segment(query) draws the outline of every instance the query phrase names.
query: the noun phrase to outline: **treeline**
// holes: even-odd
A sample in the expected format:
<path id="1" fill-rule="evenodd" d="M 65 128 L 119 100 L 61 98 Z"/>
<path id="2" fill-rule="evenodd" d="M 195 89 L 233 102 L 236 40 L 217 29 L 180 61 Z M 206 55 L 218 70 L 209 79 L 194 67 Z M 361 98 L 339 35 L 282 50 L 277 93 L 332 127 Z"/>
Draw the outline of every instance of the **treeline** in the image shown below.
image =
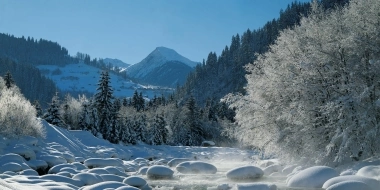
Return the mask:
<path id="1" fill-rule="evenodd" d="M 58 89 L 53 81 L 43 76 L 37 68 L 32 65 L 28 64 L 21 64 L 14 61 L 8 58 L 0 58 L 0 76 L 4 76 L 8 71 L 12 76 L 13 80 L 20 90 L 23 95 L 30 101 L 32 102 L 36 100 L 40 102 L 43 107 L 47 107 L 48 103 L 51 99 L 51 98 L 55 93 Z"/>
<path id="2" fill-rule="evenodd" d="M 291 29 L 283 31 L 268 52 L 259 55 L 256 61 L 246 67 L 249 74 L 245 76 L 248 82 L 246 95 L 229 96 L 224 99 L 231 101 L 237 110 L 236 118 L 239 124 L 234 133 L 241 143 L 254 146 L 266 153 L 281 155 L 296 161 L 301 157 L 312 164 L 327 164 L 336 166 L 351 161 L 357 161 L 376 156 L 379 154 L 380 104 L 380 0 L 351 0 L 347 6 L 331 10 L 326 10 L 316 3 L 312 3 L 312 9 L 308 17 L 302 18 L 300 24 Z"/>
<path id="3" fill-rule="evenodd" d="M 139 143 L 143 143 L 155 145 L 167 144 L 172 145 L 178 145 L 199 146 L 203 140 L 209 140 L 214 141 L 220 145 L 228 145 L 234 142 L 227 134 L 231 127 L 234 120 L 234 112 L 228 108 L 225 103 L 214 102 L 210 100 L 204 107 L 198 107 L 195 100 L 192 96 L 185 104 L 181 105 L 175 100 L 173 96 L 167 98 L 163 96 L 159 97 L 155 97 L 151 100 L 145 100 L 141 93 L 135 92 L 132 98 L 117 99 L 113 95 L 113 90 L 110 83 L 108 72 L 103 72 L 99 81 L 97 92 L 93 97 L 89 98 L 82 96 L 74 98 L 68 94 L 62 102 L 57 95 L 53 97 L 51 104 L 45 114 L 39 116 L 43 117 L 48 122 L 58 126 L 70 129 L 76 129 L 89 131 L 96 136 L 106 139 L 113 143 L 135 144 Z M 38 113 L 43 114 L 40 110 Z"/>
<path id="4" fill-rule="evenodd" d="M 210 52 L 206 60 L 203 61 L 203 64 L 198 65 L 193 72 L 189 74 L 187 80 L 183 86 L 177 90 L 178 96 L 186 99 L 190 94 L 194 96 L 198 103 L 203 104 L 207 99 L 212 98 L 217 100 L 229 93 L 236 92 L 245 93 L 244 87 L 246 86 L 247 82 L 244 75 L 248 74 L 244 68 L 245 64 L 252 63 L 256 60 L 258 54 L 268 51 L 269 45 L 274 43 L 281 30 L 294 27 L 294 26 L 299 24 L 301 17 L 309 15 L 310 3 L 292 2 L 285 10 L 281 10 L 279 18 L 268 22 L 261 28 L 253 30 L 249 29 L 241 35 L 238 34 L 232 37 L 230 46 L 226 46 L 218 57 L 215 52 Z M 321 3 L 325 9 L 329 9 L 346 4 L 349 0 L 322 0 Z"/>
<path id="5" fill-rule="evenodd" d="M 8 58 L 14 60 L 15 62 L 34 65 L 34 66 L 38 65 L 51 64 L 62 66 L 71 62 L 72 62 L 72 58 L 70 57 L 66 48 L 60 46 L 58 43 L 42 39 L 38 40 L 30 37 L 26 38 L 23 36 L 19 38 L 12 36 L 14 35 L 4 34 L 0 33 L 0 57 Z"/>

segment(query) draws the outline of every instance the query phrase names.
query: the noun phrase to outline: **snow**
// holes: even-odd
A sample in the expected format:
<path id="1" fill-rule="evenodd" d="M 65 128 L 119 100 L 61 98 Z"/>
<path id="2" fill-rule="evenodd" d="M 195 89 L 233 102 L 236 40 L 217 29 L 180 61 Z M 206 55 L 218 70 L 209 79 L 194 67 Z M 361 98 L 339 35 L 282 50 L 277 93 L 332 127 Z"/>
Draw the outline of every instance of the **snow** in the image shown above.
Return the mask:
<path id="1" fill-rule="evenodd" d="M 71 131 L 50 125 L 42 121 L 47 135 L 45 139 L 30 137 L 15 139 L 6 139 L 2 137 L 0 145 L 2 153 L 0 157 L 0 183 L 1 189 L 96 189 L 137 189 L 131 186 L 137 186 L 143 189 L 201 189 L 234 190 L 240 189 L 267 190 L 277 189 L 283 190 L 295 187 L 303 189 L 308 188 L 317 190 L 321 188 L 328 189 L 347 189 L 357 187 L 362 190 L 370 188 L 369 190 L 377 189 L 380 185 L 378 179 L 379 159 L 358 162 L 354 165 L 350 165 L 340 168 L 331 168 L 324 166 L 316 166 L 308 168 L 301 165 L 287 165 L 279 160 L 272 159 L 264 160 L 259 159 L 258 152 L 234 148 L 170 146 L 162 145 L 158 146 L 142 145 L 128 146 L 113 144 L 98 138 L 85 131 Z M 11 152 L 16 145 L 20 147 L 27 147 L 24 151 L 20 151 L 16 154 Z M 34 152 L 37 157 L 29 157 L 30 151 Z M 356 174 L 350 175 L 338 176 L 339 173 Z M 72 155 L 68 161 L 64 155 Z M 286 177 L 289 173 L 288 184 Z M 269 175 L 264 176 L 264 171 Z"/>
<path id="2" fill-rule="evenodd" d="M 248 180 L 260 178 L 264 175 L 264 171 L 259 168 L 254 166 L 241 166 L 243 167 L 239 167 L 229 170 L 226 174 L 227 178 L 231 180 Z"/>
<path id="3" fill-rule="evenodd" d="M 147 175 L 149 179 L 169 179 L 173 178 L 173 175 L 174 171 L 169 168 L 165 166 L 157 165 L 153 166 L 152 166 L 146 171 L 146 175 Z"/>
<path id="4" fill-rule="evenodd" d="M 212 164 L 200 161 L 188 161 L 180 163 L 176 166 L 176 170 L 181 173 L 186 174 L 200 174 L 198 173 L 207 174 L 214 174 L 217 172 L 217 168 L 213 165 Z"/>
<path id="5" fill-rule="evenodd" d="M 372 190 L 375 190 L 379 188 L 380 186 L 380 182 L 374 179 L 366 177 L 353 175 L 348 175 L 344 176 L 340 176 L 332 178 L 328 180 L 323 184 L 322 188 L 326 189 L 334 185 L 335 184 L 340 183 L 346 181 L 356 181 L 364 183 L 369 186 Z"/>
<path id="6" fill-rule="evenodd" d="M 62 91 L 69 91 L 81 93 L 82 92 L 87 92 L 93 94 L 95 94 L 101 73 L 101 69 L 82 63 L 75 63 L 71 64 L 68 64 L 62 67 L 54 65 L 42 65 L 36 66 L 41 72 L 46 77 L 54 81 L 58 88 Z M 163 91 L 167 91 L 172 92 L 172 89 L 160 89 L 154 86 L 150 87 L 135 83 L 129 80 L 126 80 L 121 77 L 109 72 L 111 85 L 114 90 L 114 96 L 119 97 L 132 97 L 135 90 L 143 93 L 143 95 L 152 98 L 156 95 L 161 95 Z M 58 75 L 53 73 L 58 70 L 62 71 Z"/>
<path id="7" fill-rule="evenodd" d="M 327 190 L 359 190 L 374 190 L 366 184 L 362 182 L 358 181 L 345 181 L 338 183 L 331 186 L 326 189 Z"/>
<path id="8" fill-rule="evenodd" d="M 372 178 L 378 180 L 380 180 L 380 166 L 366 166 L 357 171 L 356 175 L 361 176 Z"/>
<path id="9" fill-rule="evenodd" d="M 334 177 L 340 176 L 338 172 L 332 168 L 325 166 L 314 166 L 305 169 L 290 177 L 290 178 L 287 183 L 288 187 L 296 187 L 301 188 L 299 187 L 308 188 L 321 188 L 326 181 Z"/>

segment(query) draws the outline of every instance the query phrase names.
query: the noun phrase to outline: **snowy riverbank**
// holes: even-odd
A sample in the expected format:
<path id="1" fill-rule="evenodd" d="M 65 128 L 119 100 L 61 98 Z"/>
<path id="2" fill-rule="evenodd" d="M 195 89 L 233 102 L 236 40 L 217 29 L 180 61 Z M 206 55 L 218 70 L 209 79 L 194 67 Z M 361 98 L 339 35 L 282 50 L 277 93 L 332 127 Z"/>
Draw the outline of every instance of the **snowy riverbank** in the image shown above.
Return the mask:
<path id="1" fill-rule="evenodd" d="M 275 159 L 271 160 L 259 160 L 256 152 L 231 148 L 207 147 L 181 147 L 141 145 L 131 146 L 116 145 L 95 137 L 86 131 L 70 131 L 50 125 L 43 121 L 47 136 L 44 140 L 31 137 L 26 137 L 18 139 L 3 139 L 0 143 L 0 189 L 88 189 L 135 189 L 134 187 L 141 189 L 216 189 L 220 190 L 237 189 L 308 189 L 346 189 L 345 185 L 353 188 L 370 189 L 375 189 L 379 187 L 380 171 L 380 160 L 376 159 L 365 162 L 357 162 L 338 168 L 320 167 L 322 166 L 308 168 L 304 166 L 294 165 L 286 165 Z"/>

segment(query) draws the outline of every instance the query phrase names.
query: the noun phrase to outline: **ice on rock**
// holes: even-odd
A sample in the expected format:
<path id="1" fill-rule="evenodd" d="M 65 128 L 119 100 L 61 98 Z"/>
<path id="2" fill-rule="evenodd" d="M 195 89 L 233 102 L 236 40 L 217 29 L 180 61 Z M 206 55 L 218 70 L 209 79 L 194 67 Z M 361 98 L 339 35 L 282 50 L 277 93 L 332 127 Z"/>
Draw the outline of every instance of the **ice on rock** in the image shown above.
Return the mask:
<path id="1" fill-rule="evenodd" d="M 213 165 L 206 162 L 198 161 L 185 161 L 187 162 L 183 162 L 177 165 L 176 170 L 181 173 L 186 174 L 214 174 L 217 172 L 217 168 Z"/>
<path id="2" fill-rule="evenodd" d="M 85 186 L 86 185 L 91 185 L 105 181 L 97 174 L 91 173 L 81 173 L 74 175 L 72 178 L 72 179 L 83 182 Z"/>
<path id="3" fill-rule="evenodd" d="M 259 183 L 246 183 L 242 184 L 237 184 L 236 186 L 236 190 L 277 190 L 277 186 L 273 184 Z"/>
<path id="4" fill-rule="evenodd" d="M 240 180 L 247 180 L 261 178 L 264 174 L 263 170 L 257 167 L 253 166 L 241 166 L 243 167 L 238 167 L 230 170 L 226 173 L 226 177 L 231 180 L 239 181 Z"/>
<path id="5" fill-rule="evenodd" d="M 326 188 L 330 187 L 335 184 L 346 181 L 356 181 L 361 182 L 366 184 L 374 190 L 378 190 L 380 186 L 380 182 L 372 178 L 360 176 L 354 175 L 346 175 L 344 176 L 340 176 L 332 178 L 328 180 L 323 184 L 322 188 L 326 189 Z"/>
<path id="6" fill-rule="evenodd" d="M 173 178 L 174 171 L 169 168 L 165 166 L 159 165 L 154 165 L 156 166 L 152 166 L 147 169 L 146 174 L 149 179 L 169 179 Z"/>
<path id="7" fill-rule="evenodd" d="M 175 158 L 171 159 L 168 163 L 168 166 L 171 167 L 175 167 L 179 164 L 183 162 L 190 161 L 190 159 L 184 158 Z"/>
<path id="8" fill-rule="evenodd" d="M 123 183 L 127 184 L 131 186 L 133 186 L 139 188 L 140 188 L 146 185 L 147 184 L 146 180 L 140 177 L 136 176 L 130 176 L 132 177 L 128 177 L 123 180 Z"/>
<path id="9" fill-rule="evenodd" d="M 339 173 L 332 168 L 331 167 L 323 166 L 314 166 L 305 169 L 290 177 L 291 178 L 287 180 L 287 186 L 289 187 L 304 188 L 321 188 L 326 181 L 332 178 L 339 176 Z"/>
<path id="10" fill-rule="evenodd" d="M 371 187 L 364 183 L 359 181 L 342 181 L 327 188 L 326 190 L 374 190 Z M 377 189 L 379 188 L 378 186 Z"/>
<path id="11" fill-rule="evenodd" d="M 378 180 L 380 180 L 380 166 L 370 165 L 372 166 L 366 166 L 358 170 L 358 173 L 357 171 L 356 175 L 361 176 L 372 178 Z"/>

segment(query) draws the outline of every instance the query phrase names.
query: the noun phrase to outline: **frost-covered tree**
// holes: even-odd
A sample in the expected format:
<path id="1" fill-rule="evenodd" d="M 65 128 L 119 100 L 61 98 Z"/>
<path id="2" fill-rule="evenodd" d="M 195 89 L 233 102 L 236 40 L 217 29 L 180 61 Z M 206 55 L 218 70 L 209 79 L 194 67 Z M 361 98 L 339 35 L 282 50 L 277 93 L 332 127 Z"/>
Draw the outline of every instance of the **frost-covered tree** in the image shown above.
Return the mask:
<path id="1" fill-rule="evenodd" d="M 42 117 L 43 116 L 43 112 L 40 104 L 38 100 L 35 100 L 33 103 L 33 105 L 36 110 L 36 117 Z"/>
<path id="2" fill-rule="evenodd" d="M 303 156 L 319 159 L 317 161 L 325 164 L 333 162 L 338 163 L 354 159 L 371 156 L 379 150 L 378 143 L 379 119 L 379 80 L 380 65 L 379 26 L 380 2 L 376 0 L 352 0 L 347 7 L 326 11 L 315 0 L 308 18 L 301 19 L 300 25 L 293 28 L 284 30 L 266 53 L 259 55 L 256 61 L 246 67 L 249 74 L 246 77 L 248 82 L 246 96 L 227 97 L 235 100 L 233 106 L 238 109 L 236 117 L 240 127 L 233 133 L 245 144 L 255 146 L 261 150 L 284 155 L 294 159 Z"/>
<path id="3" fill-rule="evenodd" d="M 67 127 L 61 117 L 60 110 L 60 103 L 58 93 L 56 93 L 52 98 L 52 100 L 46 113 L 44 114 L 43 119 L 45 119 L 48 123 L 61 127 Z"/>
<path id="4" fill-rule="evenodd" d="M 28 135 L 38 137 L 44 137 L 45 134 L 44 129 L 40 121 L 36 117 L 36 110 L 31 104 L 31 103 L 24 98 L 17 88 L 17 86 L 12 86 L 11 88 L 7 88 L 3 79 L 0 76 L 0 135 L 7 137 L 15 137 Z"/>
<path id="5" fill-rule="evenodd" d="M 154 120 L 150 129 L 150 136 L 151 140 L 150 144 L 155 145 L 159 145 L 166 144 L 168 139 L 168 133 L 169 133 L 166 127 L 166 122 L 163 116 L 161 114 L 161 116 L 157 114 L 154 119 Z"/>

